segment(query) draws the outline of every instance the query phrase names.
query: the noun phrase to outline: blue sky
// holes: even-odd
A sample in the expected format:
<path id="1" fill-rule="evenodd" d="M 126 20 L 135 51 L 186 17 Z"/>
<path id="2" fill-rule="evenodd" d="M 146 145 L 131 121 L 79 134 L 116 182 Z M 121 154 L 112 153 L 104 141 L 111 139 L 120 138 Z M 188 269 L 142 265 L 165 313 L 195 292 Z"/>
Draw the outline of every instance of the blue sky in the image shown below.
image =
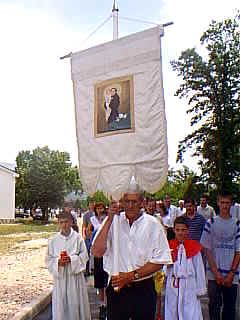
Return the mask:
<path id="1" fill-rule="evenodd" d="M 0 162 L 14 162 L 18 152 L 48 145 L 51 149 L 69 152 L 73 163 L 77 165 L 77 147 L 75 133 L 73 92 L 70 71 L 70 61 L 66 59 L 62 61 L 59 57 L 72 51 L 77 51 L 104 42 L 112 40 L 112 21 L 108 23 L 85 43 L 82 42 L 93 31 L 111 14 L 113 0 L 91 0 L 87 1 L 75 0 L 27 0 L 23 1 L 15 0 L 0 0 L 1 49 L 0 54 L 0 84 L 1 88 L 0 101 L 1 116 L 0 121 Z M 233 17 L 239 5 L 239 0 L 232 0 L 221 2 L 214 0 L 190 1 L 162 0 L 135 1 L 119 0 L 119 16 L 161 23 L 173 21 L 174 25 L 166 28 L 164 37 L 162 41 L 162 49 L 166 112 L 168 124 L 169 165 L 175 167 L 175 162 L 178 142 L 190 131 L 188 118 L 185 113 L 186 107 L 185 103 L 173 96 L 178 84 L 177 75 L 171 70 L 170 61 L 178 58 L 182 50 L 192 47 L 199 47 L 199 39 L 212 20 L 222 20 L 227 17 Z M 131 22 L 119 19 L 119 37 L 132 33 L 143 30 L 152 26 L 143 23 Z M 194 167 L 196 162 L 189 155 L 186 159 L 186 165 Z"/>

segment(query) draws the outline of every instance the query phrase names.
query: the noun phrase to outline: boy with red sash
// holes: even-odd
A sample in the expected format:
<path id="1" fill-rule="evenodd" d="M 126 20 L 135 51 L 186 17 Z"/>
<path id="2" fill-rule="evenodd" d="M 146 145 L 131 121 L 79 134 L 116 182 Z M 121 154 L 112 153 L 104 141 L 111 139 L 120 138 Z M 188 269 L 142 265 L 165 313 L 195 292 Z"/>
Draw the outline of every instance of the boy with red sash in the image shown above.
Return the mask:
<path id="1" fill-rule="evenodd" d="M 206 284 L 204 267 L 201 252 L 202 246 L 195 240 L 188 240 L 188 233 L 189 229 L 186 218 L 183 216 L 175 218 L 174 225 L 175 240 L 170 240 L 169 244 L 172 254 L 173 264 L 168 268 L 167 273 L 166 294 L 165 301 L 165 320 L 203 320 L 199 296 L 206 294 Z"/>

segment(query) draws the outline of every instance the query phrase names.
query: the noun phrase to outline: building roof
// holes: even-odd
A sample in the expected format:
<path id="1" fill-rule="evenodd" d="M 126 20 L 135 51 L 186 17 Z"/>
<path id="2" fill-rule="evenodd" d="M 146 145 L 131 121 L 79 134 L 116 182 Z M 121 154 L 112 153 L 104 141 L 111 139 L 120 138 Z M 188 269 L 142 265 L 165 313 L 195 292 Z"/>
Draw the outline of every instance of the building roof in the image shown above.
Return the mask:
<path id="1" fill-rule="evenodd" d="M 2 170 L 6 172 L 6 171 L 12 174 L 17 177 L 18 177 L 18 175 L 15 170 L 15 166 L 16 167 L 14 164 L 10 164 L 2 162 L 0 162 L 0 170 Z"/>

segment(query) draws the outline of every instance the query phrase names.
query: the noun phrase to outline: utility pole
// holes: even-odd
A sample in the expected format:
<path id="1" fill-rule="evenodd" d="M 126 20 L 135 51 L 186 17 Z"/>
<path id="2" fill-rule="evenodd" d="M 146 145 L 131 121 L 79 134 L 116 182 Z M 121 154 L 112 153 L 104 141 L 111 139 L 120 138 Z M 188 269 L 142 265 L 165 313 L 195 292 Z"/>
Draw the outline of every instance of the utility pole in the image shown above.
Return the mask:
<path id="1" fill-rule="evenodd" d="M 118 13 L 119 11 L 116 1 L 114 0 L 112 11 L 113 15 L 113 40 L 119 39 L 118 38 Z"/>

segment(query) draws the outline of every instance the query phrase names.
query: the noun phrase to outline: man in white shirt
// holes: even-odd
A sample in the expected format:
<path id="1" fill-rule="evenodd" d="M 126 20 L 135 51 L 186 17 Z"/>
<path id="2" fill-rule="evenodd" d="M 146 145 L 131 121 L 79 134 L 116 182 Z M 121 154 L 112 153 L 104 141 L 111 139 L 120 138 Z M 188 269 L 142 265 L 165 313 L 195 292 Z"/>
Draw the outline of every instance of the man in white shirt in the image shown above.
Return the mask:
<path id="1" fill-rule="evenodd" d="M 178 210 L 178 216 L 180 216 L 186 213 L 186 208 L 184 206 L 184 200 L 179 200 L 178 203 L 179 203 L 179 207 L 177 208 Z"/>
<path id="2" fill-rule="evenodd" d="M 208 197 L 206 195 L 202 195 L 200 198 L 200 206 L 197 207 L 197 213 L 203 216 L 206 220 L 216 217 L 216 214 L 213 208 L 214 207 L 209 206 L 208 203 Z"/>
<path id="3" fill-rule="evenodd" d="M 171 199 L 169 195 L 166 195 L 163 200 L 165 208 L 166 208 L 166 213 L 162 218 L 163 223 L 167 230 L 167 239 L 170 240 L 174 239 L 175 237 L 175 235 L 173 229 L 174 225 L 174 221 L 179 214 L 178 215 L 178 211 L 177 207 L 171 204 Z"/>
<path id="4" fill-rule="evenodd" d="M 118 204 L 114 203 L 110 206 L 108 215 L 97 234 L 91 251 L 94 256 L 100 257 L 104 256 L 104 269 L 109 275 L 110 282 L 106 290 L 107 298 L 107 320 L 127 320 L 131 319 L 138 320 L 142 319 L 155 320 L 156 302 L 156 294 L 153 279 L 153 274 L 161 269 L 163 264 L 172 264 L 171 256 L 167 240 L 162 227 L 155 218 L 142 212 L 141 207 L 142 195 L 138 192 L 131 191 L 126 193 L 123 198 L 125 211 L 119 215 Z"/>

